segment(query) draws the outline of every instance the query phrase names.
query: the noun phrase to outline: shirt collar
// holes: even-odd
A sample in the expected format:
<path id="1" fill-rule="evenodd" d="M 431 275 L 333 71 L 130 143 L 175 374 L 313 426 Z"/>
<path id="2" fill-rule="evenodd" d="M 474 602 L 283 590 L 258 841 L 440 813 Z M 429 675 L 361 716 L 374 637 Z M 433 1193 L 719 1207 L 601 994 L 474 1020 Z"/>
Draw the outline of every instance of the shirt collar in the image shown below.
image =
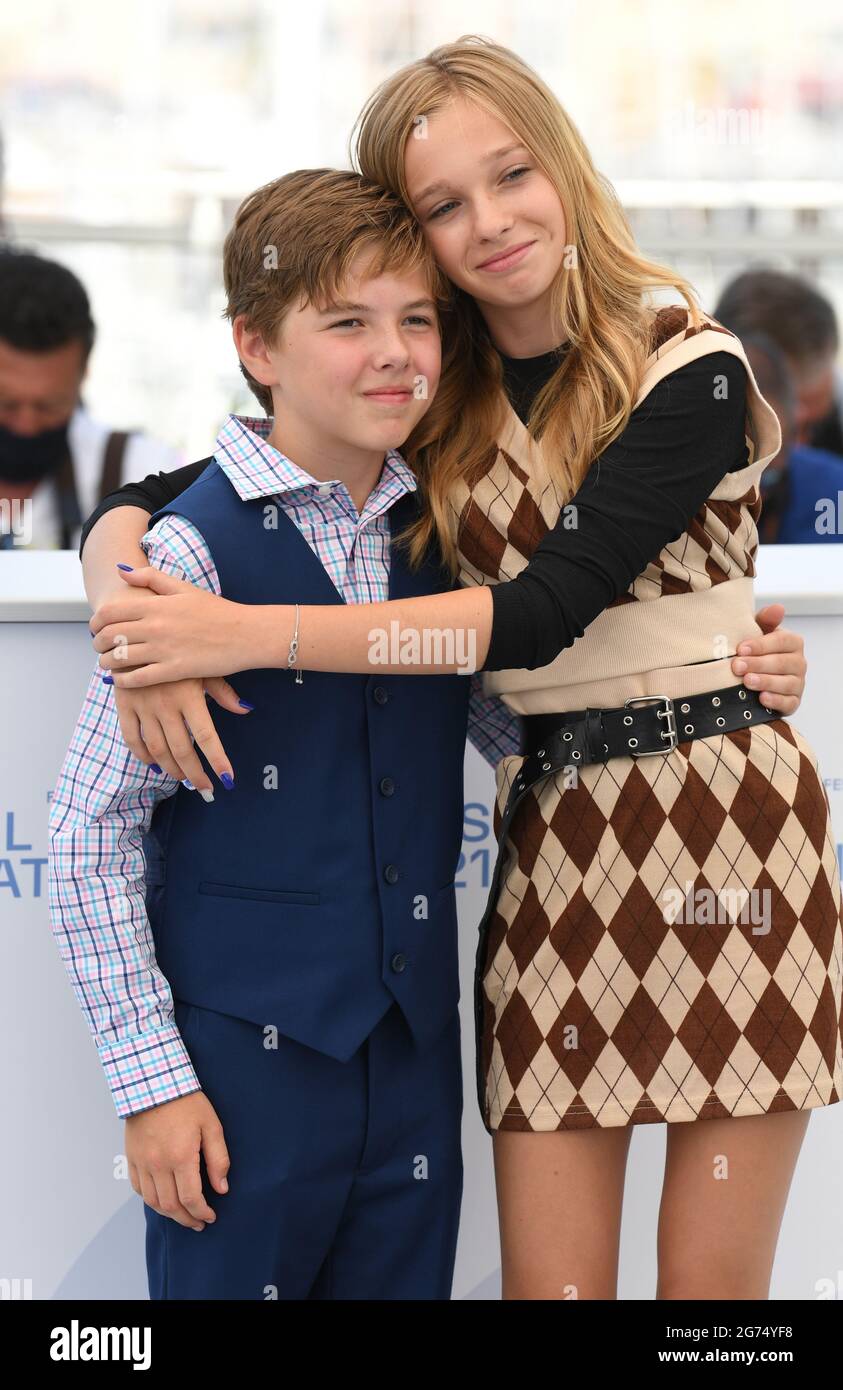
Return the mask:
<path id="1" fill-rule="evenodd" d="M 230 415 L 217 436 L 215 458 L 243 501 L 306 488 L 312 496 L 322 482 L 297 465 L 289 458 L 267 442 L 274 423 L 272 418 Z M 388 489 L 392 502 L 405 493 L 418 489 L 416 476 L 398 451 L 390 448 L 385 455 L 383 469 L 370 500 Z"/>

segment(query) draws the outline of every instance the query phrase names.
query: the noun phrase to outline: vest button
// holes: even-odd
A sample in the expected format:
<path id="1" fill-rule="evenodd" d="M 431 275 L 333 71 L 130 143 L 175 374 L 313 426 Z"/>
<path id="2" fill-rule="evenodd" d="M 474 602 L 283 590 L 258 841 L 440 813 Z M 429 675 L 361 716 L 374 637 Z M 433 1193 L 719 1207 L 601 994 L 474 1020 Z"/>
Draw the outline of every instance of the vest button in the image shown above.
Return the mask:
<path id="1" fill-rule="evenodd" d="M 389 796 L 393 795 L 395 788 L 395 784 L 393 779 L 389 777 L 385 777 L 380 780 L 379 786 L 381 793 L 385 796 Z"/>
<path id="2" fill-rule="evenodd" d="M 399 879 L 399 870 L 395 865 L 389 864 L 384 868 L 384 878 L 388 883 L 393 884 Z"/>
<path id="3" fill-rule="evenodd" d="M 378 704 L 383 705 L 388 701 L 388 692 L 383 686 L 376 686 L 373 690 L 373 697 Z"/>
<path id="4" fill-rule="evenodd" d="M 392 956 L 391 966 L 394 971 L 399 973 L 403 971 L 407 963 L 405 955 L 399 952 Z"/>

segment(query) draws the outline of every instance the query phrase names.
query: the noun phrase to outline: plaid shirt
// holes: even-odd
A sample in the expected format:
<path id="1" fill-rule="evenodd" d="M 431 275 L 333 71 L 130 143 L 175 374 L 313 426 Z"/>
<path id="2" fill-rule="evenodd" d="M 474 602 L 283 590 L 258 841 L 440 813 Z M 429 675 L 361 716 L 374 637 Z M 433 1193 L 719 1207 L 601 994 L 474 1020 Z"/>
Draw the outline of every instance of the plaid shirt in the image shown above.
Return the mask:
<path id="1" fill-rule="evenodd" d="M 157 774 L 131 754 L 123 741 L 111 686 L 103 684 L 101 667 L 96 666 L 51 800 L 49 890 L 52 931 L 98 1050 L 119 1116 L 123 1117 L 202 1088 L 174 1020 L 171 990 L 156 961 L 145 901 L 143 837 L 158 801 L 176 792 L 179 782 L 166 774 Z M 359 514 L 343 482 L 319 482 L 266 442 L 272 421 L 230 416 L 217 438 L 215 457 L 242 500 L 264 496 L 283 506 L 313 549 L 347 602 L 376 602 L 388 599 L 390 552 L 389 506 L 417 485 L 414 475 L 396 450 L 387 451 L 380 479 Z M 185 517 L 171 515 L 161 518 L 140 541 L 151 565 L 219 594 L 218 576 L 204 538 Z M 489 763 L 518 750 L 518 723 L 498 698 L 483 697 L 480 672 L 471 676 L 469 737 Z"/>

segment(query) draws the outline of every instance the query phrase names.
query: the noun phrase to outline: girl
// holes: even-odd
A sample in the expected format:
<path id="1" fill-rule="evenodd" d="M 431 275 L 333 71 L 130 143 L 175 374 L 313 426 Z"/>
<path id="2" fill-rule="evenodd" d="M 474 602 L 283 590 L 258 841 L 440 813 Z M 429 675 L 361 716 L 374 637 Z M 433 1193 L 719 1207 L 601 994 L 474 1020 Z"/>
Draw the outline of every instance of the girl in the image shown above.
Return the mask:
<path id="1" fill-rule="evenodd" d="M 781 1214 L 811 1108 L 838 1101 L 841 1087 L 841 893 L 825 793 L 810 746 L 777 715 L 790 711 L 798 683 L 780 657 L 747 674 L 733 654 L 751 624 L 760 474 L 781 445 L 778 421 L 759 391 L 739 340 L 699 309 L 687 282 L 638 254 L 621 209 L 554 94 L 511 51 L 469 36 L 403 69 L 375 93 L 362 114 L 357 147 L 360 171 L 400 194 L 414 211 L 455 291 L 443 333 L 443 382 L 403 453 L 417 471 L 428 511 L 407 539 L 414 557 L 435 537 L 463 586 L 447 594 L 377 605 L 245 609 L 146 569 L 124 576 L 136 592 L 101 605 L 90 627 L 122 699 L 156 683 L 276 665 L 346 671 L 453 672 L 464 659 L 428 658 L 422 639 L 434 628 L 453 634 L 453 652 L 472 645 L 487 688 L 522 718 L 523 751 L 498 765 L 495 824 L 502 846 L 477 946 L 478 1097 L 494 1146 L 506 1298 L 614 1298 L 625 1161 L 633 1124 L 667 1121 L 667 1161 L 658 1232 L 660 1298 L 766 1297 Z M 277 385 L 269 350 L 256 338 L 241 360 L 257 382 Z M 413 665 L 382 657 L 393 624 L 422 654 Z M 112 527 L 90 561 L 133 559 L 114 543 L 138 532 Z M 674 286 L 685 303 L 658 307 L 645 292 Z M 730 1182 L 714 1182 L 712 1158 L 728 1155 Z M 366 333 L 366 312 L 353 311 L 347 330 Z M 137 711 L 127 721 L 139 752 Z"/>

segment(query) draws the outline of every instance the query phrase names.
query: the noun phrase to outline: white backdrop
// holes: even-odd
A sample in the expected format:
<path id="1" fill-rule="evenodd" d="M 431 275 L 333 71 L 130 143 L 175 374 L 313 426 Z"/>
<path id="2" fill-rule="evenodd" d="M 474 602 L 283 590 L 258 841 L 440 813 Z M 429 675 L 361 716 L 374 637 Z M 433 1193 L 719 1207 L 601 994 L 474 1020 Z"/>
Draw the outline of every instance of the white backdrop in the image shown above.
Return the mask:
<path id="1" fill-rule="evenodd" d="M 33 1298 L 147 1298 L 142 1203 L 131 1188 L 123 1160 L 123 1122 L 117 1118 L 93 1043 L 50 932 L 46 881 L 48 803 L 93 666 L 79 562 L 73 552 L 21 552 L 0 555 L 0 1112 L 3 1118 L 0 1170 L 0 1299 L 13 1287 Z M 463 868 L 458 875 L 462 989 L 465 1183 L 453 1298 L 496 1299 L 500 1296 L 499 1252 L 490 1139 L 480 1120 L 475 1099 L 472 982 L 477 925 L 485 904 L 494 848 L 491 826 L 493 774 L 471 746 L 466 751 L 466 809 Z M 788 608 L 787 624 L 804 634 L 809 665 L 807 694 L 794 721 L 814 745 L 830 798 L 841 865 L 843 850 L 843 741 L 839 732 L 843 645 L 843 547 L 770 547 L 759 556 L 758 602 L 779 598 Z M 791 1188 L 771 1288 L 771 1298 L 843 1297 L 843 1162 L 843 1104 L 814 1110 Z M 655 1233 L 663 1164 L 665 1125 L 637 1125 L 630 1151 L 623 1222 L 619 1298 L 651 1299 L 656 1285 Z"/>

